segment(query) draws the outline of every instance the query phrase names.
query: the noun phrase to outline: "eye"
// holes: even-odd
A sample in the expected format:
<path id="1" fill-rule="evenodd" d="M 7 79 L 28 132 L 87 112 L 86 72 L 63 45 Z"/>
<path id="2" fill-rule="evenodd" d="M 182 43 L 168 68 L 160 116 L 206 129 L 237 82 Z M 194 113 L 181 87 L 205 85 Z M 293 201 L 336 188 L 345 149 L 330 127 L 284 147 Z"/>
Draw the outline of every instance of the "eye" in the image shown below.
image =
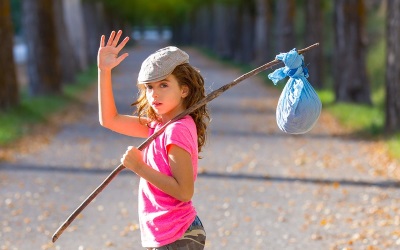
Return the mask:
<path id="1" fill-rule="evenodd" d="M 146 84 L 145 87 L 146 85 L 146 90 L 148 90 L 154 88 L 150 85 Z"/>
<path id="2" fill-rule="evenodd" d="M 163 82 L 163 83 L 160 84 L 161 89 L 162 88 L 164 88 L 168 87 L 168 84 Z"/>

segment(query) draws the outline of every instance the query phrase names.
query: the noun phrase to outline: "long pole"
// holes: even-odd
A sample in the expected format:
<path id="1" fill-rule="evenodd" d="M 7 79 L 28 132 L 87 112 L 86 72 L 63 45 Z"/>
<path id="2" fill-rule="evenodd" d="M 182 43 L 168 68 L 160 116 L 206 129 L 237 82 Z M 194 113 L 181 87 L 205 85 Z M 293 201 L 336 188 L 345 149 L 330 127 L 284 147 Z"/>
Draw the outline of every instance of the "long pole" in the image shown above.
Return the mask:
<path id="1" fill-rule="evenodd" d="M 275 59 L 237 78 L 233 81 L 211 92 L 207 96 L 166 123 L 158 130 L 151 136 L 146 139 L 137 149 L 142 150 L 145 148 L 160 134 L 161 134 L 168 125 L 180 119 L 206 104 L 214 99 L 220 95 L 227 90 L 231 88 L 246 79 L 259 73 L 282 62 L 276 59 Z M 121 163 L 119 166 L 115 168 L 103 182 L 98 186 L 66 220 L 57 230 L 52 237 L 52 242 L 55 242 L 60 236 L 63 232 L 74 220 L 93 199 L 125 168 Z M 300 50 L 298 50 L 298 54 L 302 54 L 315 47 L 319 45 L 319 43 L 316 43 L 308 47 Z"/>

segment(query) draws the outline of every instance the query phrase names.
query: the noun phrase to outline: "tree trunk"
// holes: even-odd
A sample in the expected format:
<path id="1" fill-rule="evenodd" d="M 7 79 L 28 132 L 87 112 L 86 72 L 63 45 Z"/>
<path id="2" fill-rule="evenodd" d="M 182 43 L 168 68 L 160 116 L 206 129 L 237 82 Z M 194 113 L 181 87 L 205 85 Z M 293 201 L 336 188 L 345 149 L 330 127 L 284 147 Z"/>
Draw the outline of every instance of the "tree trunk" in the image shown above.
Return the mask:
<path id="1" fill-rule="evenodd" d="M 254 59 L 256 65 L 261 65 L 270 60 L 273 55 L 269 54 L 270 48 L 271 32 L 271 28 L 270 24 L 271 20 L 271 5 L 270 0 L 256 0 L 256 11 L 255 32 L 255 36 L 254 40 L 255 46 L 255 61 Z"/>
<path id="2" fill-rule="evenodd" d="M 255 33 L 255 9 L 253 1 L 245 1 L 241 9 L 242 23 L 241 22 L 242 27 L 242 31 L 238 38 L 242 40 L 241 53 L 241 62 L 249 64 L 255 59 L 254 53 L 255 45 L 254 41 Z"/>
<path id="3" fill-rule="evenodd" d="M 232 33 L 232 29 L 229 27 L 230 19 L 229 13 L 226 4 L 221 3 L 217 2 L 219 3 L 214 3 L 213 13 L 215 22 L 214 27 L 214 33 L 215 37 L 213 49 L 219 57 L 224 58 L 230 58 L 231 54 L 229 42 L 230 38 L 230 33 Z"/>
<path id="4" fill-rule="evenodd" d="M 61 93 L 61 81 L 57 37 L 55 29 L 55 22 L 53 0 L 24 0 L 22 2 L 23 24 L 28 51 L 27 70 L 28 68 L 29 86 L 31 95 L 56 94 Z"/>
<path id="5" fill-rule="evenodd" d="M 172 44 L 176 44 L 178 45 L 182 44 L 183 39 L 182 34 L 182 24 L 180 22 L 176 22 L 174 21 L 171 26 L 172 35 L 171 40 Z M 194 43 L 194 40 L 192 39 L 191 43 Z"/>
<path id="6" fill-rule="evenodd" d="M 203 48 L 206 48 L 206 37 L 208 33 L 209 35 L 208 27 L 208 23 L 207 8 L 204 4 L 196 11 L 194 23 L 195 23 L 195 28 L 196 32 L 194 34 L 194 43 L 199 46 Z"/>
<path id="7" fill-rule="evenodd" d="M 19 103 L 19 91 L 13 55 L 13 31 L 11 19 L 11 13 L 10 4 L 9 0 L 0 1 L 0 66 L 0 110 L 4 110 Z"/>
<path id="8" fill-rule="evenodd" d="M 63 0 L 65 21 L 66 24 L 68 37 L 69 37 L 71 42 L 74 46 L 74 50 L 70 53 L 74 53 L 77 60 L 78 67 L 79 71 L 85 71 L 88 67 L 88 60 L 87 45 L 85 29 L 84 20 L 83 22 L 82 5 L 81 0 Z"/>
<path id="9" fill-rule="evenodd" d="M 386 70 L 386 114 L 385 129 L 388 133 L 400 131 L 400 65 L 398 61 L 400 57 L 400 0 L 388 0 L 386 31 L 387 37 L 387 47 Z"/>
<path id="10" fill-rule="evenodd" d="M 61 79 L 63 83 L 70 83 L 74 82 L 76 74 L 77 74 L 78 70 L 76 57 L 72 51 L 74 51 L 69 36 L 67 32 L 64 15 L 63 8 L 63 1 L 69 1 L 67 0 L 53 0 L 54 5 L 55 21 L 57 38 L 59 51 Z"/>
<path id="11" fill-rule="evenodd" d="M 322 31 L 323 31 L 322 0 L 305 0 L 306 14 L 306 18 L 305 41 L 305 46 L 308 46 L 317 42 L 322 43 L 323 36 Z M 309 81 L 314 87 L 319 89 L 323 87 L 323 53 L 322 46 L 319 48 L 308 52 L 306 56 L 306 64 L 308 64 L 309 74 Z"/>
<path id="12" fill-rule="evenodd" d="M 189 13 L 184 15 L 184 17 L 176 17 L 173 22 L 172 31 L 172 36 L 171 41 L 173 44 L 182 45 L 192 44 L 193 42 L 193 18 L 192 13 Z M 160 29 L 164 28 L 160 24 Z M 184 18 L 184 20 L 181 19 Z"/>
<path id="13" fill-rule="evenodd" d="M 336 101 L 340 101 L 371 104 L 370 93 L 370 88 L 366 71 L 366 43 L 364 26 L 366 13 L 363 0 L 335 0 L 334 23 L 335 32 L 334 65 L 334 88 L 336 96 Z"/>
<path id="14" fill-rule="evenodd" d="M 254 20 L 252 16 L 254 16 L 252 12 L 252 1 L 244 1 L 239 3 L 237 11 L 238 11 L 237 18 L 236 32 L 238 35 L 236 36 L 235 49 L 234 60 L 240 63 L 250 63 L 254 58 Z"/>
<path id="15" fill-rule="evenodd" d="M 83 18 L 85 26 L 86 33 L 87 47 L 87 55 L 89 63 L 95 63 L 97 59 L 97 53 L 98 51 L 100 38 L 102 34 L 109 35 L 104 28 L 105 24 L 104 23 L 104 11 L 102 3 L 100 2 L 85 1 L 82 3 L 83 7 L 83 14 L 84 12 Z M 125 33 L 124 33 L 124 35 L 130 35 Z M 70 0 L 65 0 L 68 1 Z"/>
<path id="16" fill-rule="evenodd" d="M 276 4 L 276 24 L 275 28 L 276 38 L 276 53 L 286 52 L 296 47 L 295 34 L 294 24 L 295 14 L 295 4 L 296 4 L 295 0 L 279 0 Z"/>
<path id="17" fill-rule="evenodd" d="M 225 38 L 227 47 L 226 49 L 227 53 L 225 58 L 234 59 L 237 51 L 239 40 L 237 36 L 239 22 L 237 17 L 239 12 L 239 8 L 237 4 L 225 4 L 224 6 L 227 17 L 228 17 L 226 23 L 225 31 L 227 35 Z"/>

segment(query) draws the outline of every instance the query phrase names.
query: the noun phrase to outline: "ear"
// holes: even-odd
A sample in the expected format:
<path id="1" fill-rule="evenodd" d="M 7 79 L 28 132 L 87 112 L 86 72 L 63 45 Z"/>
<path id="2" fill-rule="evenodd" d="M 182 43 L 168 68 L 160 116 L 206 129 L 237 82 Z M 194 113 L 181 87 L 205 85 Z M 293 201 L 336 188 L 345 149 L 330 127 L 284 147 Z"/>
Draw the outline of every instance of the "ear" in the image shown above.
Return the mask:
<path id="1" fill-rule="evenodd" d="M 186 98 L 189 94 L 190 91 L 188 86 L 187 85 L 183 85 L 181 88 L 181 94 L 182 92 L 181 96 L 182 98 Z"/>

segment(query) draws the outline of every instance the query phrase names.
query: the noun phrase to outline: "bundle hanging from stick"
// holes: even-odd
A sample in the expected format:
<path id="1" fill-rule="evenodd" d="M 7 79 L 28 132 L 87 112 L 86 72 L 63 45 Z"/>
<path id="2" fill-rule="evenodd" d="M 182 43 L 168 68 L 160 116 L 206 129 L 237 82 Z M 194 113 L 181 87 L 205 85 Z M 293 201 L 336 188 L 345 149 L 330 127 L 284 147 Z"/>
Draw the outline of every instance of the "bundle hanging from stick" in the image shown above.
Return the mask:
<path id="1" fill-rule="evenodd" d="M 168 125 L 190 114 L 194 111 L 211 101 L 220 95 L 227 90 L 231 88 L 246 79 L 270 68 L 281 63 L 280 59 L 275 59 L 237 78 L 231 82 L 211 92 L 207 96 L 166 123 L 157 131 L 152 135 L 145 140 L 142 144 L 138 146 L 138 149 L 142 151 L 144 149 L 159 135 L 161 134 Z M 56 241 L 64 231 L 85 208 L 99 193 L 103 191 L 108 184 L 126 167 L 121 164 L 113 170 L 107 177 L 81 204 L 66 220 L 55 232 L 52 237 L 52 242 Z M 302 54 L 313 48 L 319 46 L 319 42 L 300 50 L 298 50 L 298 54 Z"/>

